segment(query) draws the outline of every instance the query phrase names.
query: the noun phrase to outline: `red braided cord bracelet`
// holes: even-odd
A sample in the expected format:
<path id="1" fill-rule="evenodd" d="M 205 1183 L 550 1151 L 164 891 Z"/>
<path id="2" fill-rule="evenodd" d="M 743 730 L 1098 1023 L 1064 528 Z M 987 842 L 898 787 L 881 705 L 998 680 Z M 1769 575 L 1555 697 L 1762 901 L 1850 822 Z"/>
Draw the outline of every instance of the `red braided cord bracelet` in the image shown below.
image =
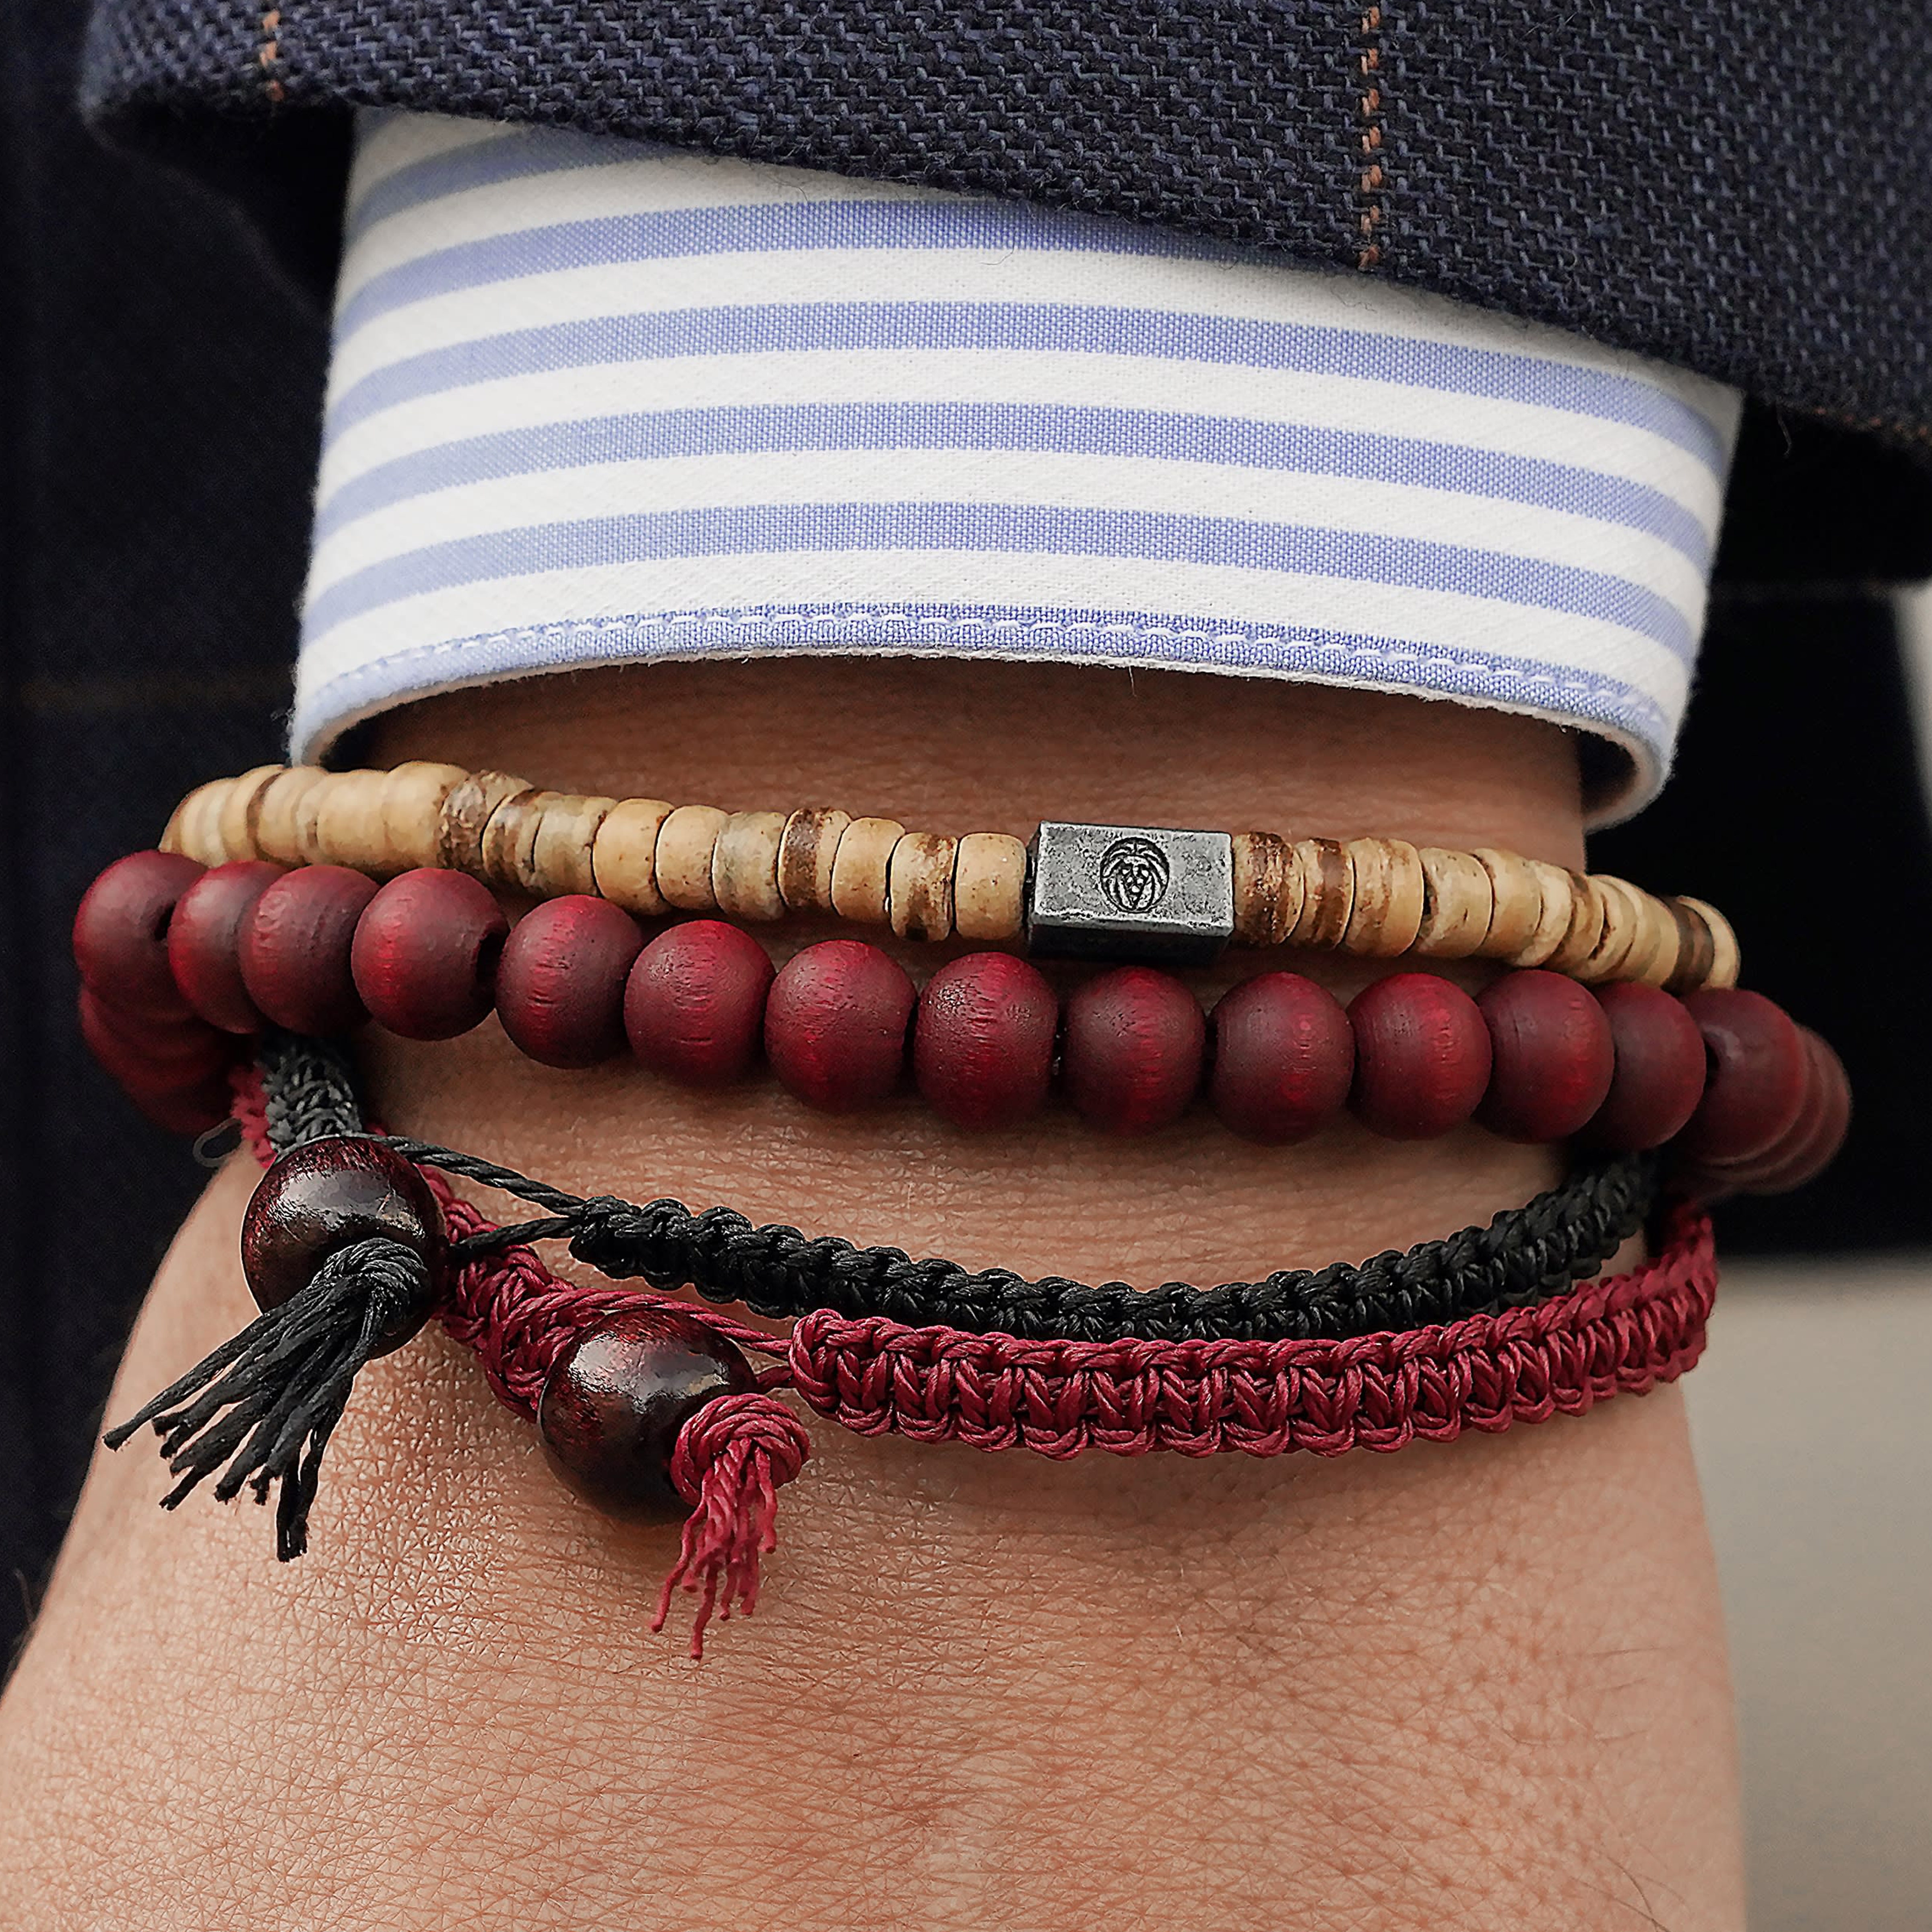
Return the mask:
<path id="1" fill-rule="evenodd" d="M 1060 1460 L 1094 1448 L 1118 1455 L 1378 1452 L 1584 1412 L 1619 1393 L 1640 1394 L 1686 1372 L 1702 1354 L 1717 1281 L 1711 1222 L 1701 1210 L 1683 1205 L 1671 1213 L 1661 1252 L 1635 1270 L 1530 1305 L 1436 1326 L 1335 1340 L 1030 1340 L 814 1312 L 779 1337 L 650 1289 L 559 1278 L 526 1246 L 472 1253 L 451 1269 L 438 1312 L 447 1331 L 475 1353 L 500 1400 L 532 1420 L 560 1357 L 590 1331 L 617 1317 L 662 1310 L 748 1352 L 773 1359 L 752 1391 L 712 1400 L 680 1432 L 669 1474 L 692 1513 L 652 1627 L 661 1628 L 677 1587 L 701 1593 L 692 1642 L 696 1656 L 710 1616 L 754 1606 L 760 1557 L 775 1548 L 776 1489 L 797 1474 L 810 1450 L 806 1431 L 772 1392 L 789 1386 L 814 1411 L 856 1433 L 996 1449 L 1022 1448 Z M 494 1225 L 434 1169 L 422 1169 L 454 1238 L 487 1235 Z M 251 1070 L 237 1078 L 236 1114 L 258 1161 L 272 1161 L 260 1077 Z"/>

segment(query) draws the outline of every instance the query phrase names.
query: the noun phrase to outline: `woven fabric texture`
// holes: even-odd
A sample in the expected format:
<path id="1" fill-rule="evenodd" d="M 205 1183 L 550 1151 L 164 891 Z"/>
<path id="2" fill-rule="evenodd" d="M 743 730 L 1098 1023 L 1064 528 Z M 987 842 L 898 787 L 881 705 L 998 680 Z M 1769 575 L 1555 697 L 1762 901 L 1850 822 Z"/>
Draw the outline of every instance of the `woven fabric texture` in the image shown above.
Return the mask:
<path id="1" fill-rule="evenodd" d="M 1932 40 L 1917 10 L 1854 0 L 1833 7 L 1774 0 L 1742 13 L 1618 1 L 1541 12 L 1485 0 L 1269 4 L 1192 0 L 1138 9 L 1058 3 L 940 4 L 896 0 L 655 0 L 649 7 L 452 0 L 297 0 L 266 15 L 207 0 L 106 0 L 96 20 L 86 92 L 96 121 L 124 136 L 190 141 L 206 159 L 247 139 L 248 124 L 284 124 L 264 162 L 311 206 L 322 134 L 348 106 L 386 104 L 574 126 L 777 162 L 1008 196 L 1168 226 L 1366 272 L 1551 323 L 1698 370 L 1780 404 L 1918 445 L 1932 439 L 1927 349 L 1932 282 L 1932 116 L 1899 106 L 1932 96 Z"/>
<path id="2" fill-rule="evenodd" d="M 1659 785 L 1689 685 L 1738 406 L 1737 393 L 1675 368 L 1478 308 L 1138 224 L 605 138 L 453 116 L 368 113 L 351 197 L 292 741 L 304 758 L 380 709 L 436 691 L 554 668 L 663 658 L 866 652 L 1174 668 L 1348 684 L 1526 712 L 1592 734 L 1594 812 L 1625 815 Z"/>

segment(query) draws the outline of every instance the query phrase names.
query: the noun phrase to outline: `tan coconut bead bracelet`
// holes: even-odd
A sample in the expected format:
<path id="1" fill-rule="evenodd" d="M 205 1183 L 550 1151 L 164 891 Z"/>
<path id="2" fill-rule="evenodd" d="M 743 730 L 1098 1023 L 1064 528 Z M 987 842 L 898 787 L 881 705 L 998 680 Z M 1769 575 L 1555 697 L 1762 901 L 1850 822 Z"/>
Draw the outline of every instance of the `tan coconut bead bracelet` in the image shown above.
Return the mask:
<path id="1" fill-rule="evenodd" d="M 640 916 L 715 911 L 749 923 L 819 913 L 923 940 L 1028 941 L 1036 952 L 1202 959 L 1226 943 L 1332 950 L 1366 957 L 1480 958 L 1515 968 L 1546 967 L 1586 982 L 1642 981 L 1679 991 L 1735 985 L 1739 964 L 1736 939 L 1721 914 L 1693 898 L 1660 898 L 1610 875 L 1588 875 L 1490 848 L 1466 852 L 1374 837 L 1345 840 L 1119 826 L 1043 825 L 1033 848 L 1004 833 L 943 836 L 830 808 L 743 812 L 545 790 L 509 774 L 415 760 L 382 772 L 268 766 L 198 788 L 177 807 L 160 844 L 206 864 L 262 858 L 286 866 L 331 862 L 384 877 L 424 865 L 454 868 L 500 889 L 540 898 L 595 892 Z"/>

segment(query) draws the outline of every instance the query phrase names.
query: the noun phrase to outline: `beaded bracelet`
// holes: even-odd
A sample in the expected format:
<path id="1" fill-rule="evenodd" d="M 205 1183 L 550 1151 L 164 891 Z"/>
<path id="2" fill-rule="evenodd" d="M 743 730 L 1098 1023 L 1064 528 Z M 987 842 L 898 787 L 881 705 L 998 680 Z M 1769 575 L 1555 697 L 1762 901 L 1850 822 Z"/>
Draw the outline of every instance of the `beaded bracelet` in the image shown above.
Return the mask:
<path id="1" fill-rule="evenodd" d="M 594 894 L 640 916 L 708 911 L 755 923 L 796 914 L 830 915 L 919 940 L 1022 941 L 1039 955 L 1204 962 L 1227 944 L 1316 947 L 1371 957 L 1483 958 L 1518 967 L 1544 966 L 1588 982 L 1640 981 L 1684 991 L 1735 985 L 1740 962 L 1735 936 L 1720 914 L 1696 898 L 1660 899 L 1610 875 L 1587 875 L 1492 848 L 1466 853 L 1374 837 L 1345 841 L 1140 826 L 1042 824 L 1030 846 L 1004 833 L 945 836 L 830 808 L 744 812 L 548 791 L 507 774 L 414 760 L 384 772 L 266 766 L 191 792 L 170 820 L 160 847 L 209 866 L 261 859 L 284 866 L 332 863 L 381 877 L 426 866 L 455 869 L 495 887 L 540 898 Z"/>
<path id="2" fill-rule="evenodd" d="M 277 1026 L 313 1034 L 342 1032 L 370 1016 L 405 1038 L 450 1038 L 496 1010 L 512 1042 L 543 1064 L 581 1069 L 632 1049 L 642 1064 L 691 1088 L 716 1088 L 744 1076 L 762 1048 L 782 1084 L 808 1106 L 841 1113 L 885 1100 L 910 1071 L 920 1096 L 953 1125 L 975 1132 L 1013 1126 L 1042 1106 L 1056 1081 L 1086 1120 L 1112 1132 L 1144 1132 L 1177 1120 L 1204 1087 L 1221 1120 L 1250 1140 L 1278 1145 L 1309 1138 L 1348 1108 L 1370 1130 L 1394 1138 L 1431 1138 L 1472 1119 L 1508 1138 L 1637 1150 L 1672 1142 L 1733 1191 L 1779 1192 L 1806 1180 L 1835 1154 L 1849 1116 L 1849 1089 L 1830 1048 L 1760 996 L 1732 988 L 1677 997 L 1639 982 L 1593 989 L 1542 968 L 1507 972 L 1475 997 L 1433 974 L 1401 973 L 1370 985 L 1346 1010 L 1312 981 L 1279 970 L 1239 982 L 1206 1016 L 1186 985 L 1155 968 L 1118 967 L 1084 982 L 1064 1002 L 1037 968 L 1006 952 L 972 953 L 941 966 L 922 990 L 877 946 L 835 940 L 804 948 L 778 970 L 748 932 L 717 920 L 686 920 L 646 941 L 632 916 L 604 900 L 580 895 L 542 902 L 512 928 L 489 890 L 460 872 L 418 869 L 377 887 L 362 874 L 326 865 L 285 873 L 264 862 L 233 862 L 206 871 L 184 856 L 145 852 L 117 862 L 95 883 L 76 916 L 84 1032 L 105 1066 L 167 1120 L 185 1102 L 190 1126 L 211 1124 L 226 1105 L 217 1077 L 236 1052 L 227 1036 Z"/>
<path id="3" fill-rule="evenodd" d="M 1617 1280 L 1568 1285 L 1604 1262 L 1654 1196 L 1654 1165 L 1630 1156 L 1587 1169 L 1548 1197 L 1465 1234 L 1364 1267 L 1271 1276 L 1269 1292 L 1318 1324 L 1296 1336 L 1225 1332 L 1231 1292 L 1160 1291 L 1185 1334 L 1024 1336 L 814 1306 L 781 1339 L 656 1292 L 560 1280 L 526 1244 L 568 1232 L 578 1257 L 734 1300 L 763 1270 L 746 1243 L 819 1280 L 892 1277 L 916 1298 L 927 1277 L 994 1280 L 938 1263 L 688 1214 L 674 1204 L 584 1201 L 448 1150 L 367 1133 L 340 1057 L 310 1041 L 267 1040 L 260 1071 L 237 1081 L 236 1115 L 267 1174 L 244 1221 L 243 1265 L 262 1315 L 106 1438 L 117 1448 L 151 1424 L 176 1479 L 167 1508 L 211 1478 L 218 1498 L 276 1495 L 278 1555 L 303 1553 L 323 1454 L 362 1366 L 408 1341 L 432 1315 L 476 1353 L 499 1398 L 537 1424 L 551 1463 L 572 1489 L 614 1515 L 686 1520 L 680 1555 L 660 1594 L 656 1629 L 680 1586 L 698 1595 L 692 1654 L 712 1616 L 755 1606 L 760 1558 L 776 1547 L 776 1492 L 808 1460 L 810 1439 L 776 1391 L 789 1387 L 814 1412 L 856 1432 L 1030 1450 L 1060 1460 L 1084 1451 L 1336 1454 L 1540 1420 L 1676 1378 L 1700 1355 L 1715 1283 L 1708 1220 L 1687 1208 L 1672 1210 L 1658 1258 Z M 556 1210 L 541 1222 L 494 1228 L 434 1171 L 439 1166 Z M 1399 1297 L 1430 1277 L 1442 1320 L 1400 1327 L 1417 1309 Z M 1078 1297 L 1134 1293 L 1041 1283 L 1072 1320 Z M 1346 1276 L 1359 1290 L 1346 1317 L 1334 1291 Z"/>

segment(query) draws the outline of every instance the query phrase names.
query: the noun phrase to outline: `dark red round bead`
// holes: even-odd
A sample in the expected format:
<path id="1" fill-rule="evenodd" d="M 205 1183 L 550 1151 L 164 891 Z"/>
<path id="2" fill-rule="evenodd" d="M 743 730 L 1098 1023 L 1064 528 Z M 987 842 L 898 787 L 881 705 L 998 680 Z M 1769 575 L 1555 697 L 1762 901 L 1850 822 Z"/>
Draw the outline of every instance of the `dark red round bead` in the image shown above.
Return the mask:
<path id="1" fill-rule="evenodd" d="M 184 856 L 151 850 L 130 854 L 106 868 L 92 883 L 76 912 L 72 936 L 73 952 L 83 982 L 101 1000 L 116 1007 L 181 1017 L 190 1010 L 174 980 L 167 950 L 168 929 L 178 903 L 206 868 Z"/>
<path id="2" fill-rule="evenodd" d="M 1524 969 L 1505 974 L 1484 990 L 1476 1001 L 1490 1037 L 1491 1066 L 1489 1085 L 1474 1114 L 1478 1124 L 1506 1139 L 1540 1144 L 1568 1139 L 1597 1114 L 1610 1089 L 1615 1066 L 1613 1040 L 1608 1019 L 1589 988 L 1559 973 Z"/>
<path id="3" fill-rule="evenodd" d="M 400 1313 L 383 1333 L 381 1353 L 400 1346 L 418 1330 L 430 1311 L 446 1246 L 441 1214 L 434 1196 L 418 1168 L 395 1150 L 370 1136 L 332 1136 L 304 1143 L 279 1156 L 256 1186 L 244 1215 L 241 1246 L 244 1274 L 256 1305 L 265 1311 L 279 1306 L 305 1287 L 330 1255 L 362 1240 L 382 1236 L 412 1250 L 427 1264 L 430 1286 L 422 1304 Z"/>
<path id="4" fill-rule="evenodd" d="M 1675 1138 L 1694 1114 L 1705 1088 L 1707 1058 L 1702 1032 L 1681 1000 L 1655 986 L 1630 982 L 1603 986 L 1594 992 L 1612 1033 L 1615 1069 L 1606 1097 L 1582 1136 L 1592 1145 L 1620 1152 L 1654 1148 Z"/>
<path id="5" fill-rule="evenodd" d="M 1790 1192 L 1813 1178 L 1832 1162 L 1841 1147 L 1850 1124 L 1852 1094 L 1841 1064 L 1829 1046 L 1810 1029 L 1798 1029 L 1807 1057 L 1804 1099 L 1792 1127 L 1780 1140 L 1756 1156 L 1727 1162 L 1706 1161 L 1689 1162 L 1678 1176 L 1692 1192 L 1712 1199 L 1731 1194 L 1771 1195 Z"/>
<path id="6" fill-rule="evenodd" d="M 148 1121 L 165 1133 L 195 1139 L 229 1120 L 232 1110 L 232 1092 L 225 1076 L 206 1080 L 191 1088 L 154 1094 L 130 1094 L 128 1098 Z"/>
<path id="7" fill-rule="evenodd" d="M 691 1505 L 674 1486 L 669 1471 L 680 1431 L 692 1416 L 716 1397 L 750 1392 L 756 1380 L 742 1354 L 695 1319 L 666 1309 L 618 1316 L 574 1338 L 556 1360 L 538 1405 L 538 1428 L 549 1460 L 564 1483 L 600 1510 L 620 1520 L 676 1521 L 689 1515 Z"/>
<path id="8" fill-rule="evenodd" d="M 1787 1192 L 1807 1184 L 1829 1166 L 1840 1151 L 1850 1127 L 1852 1111 L 1852 1092 L 1843 1065 L 1834 1051 L 1815 1031 L 1799 1028 L 1806 1048 L 1809 1075 L 1807 1103 L 1797 1130 L 1777 1150 L 1777 1159 L 1764 1160 L 1747 1190 L 1759 1196 Z"/>
<path id="9" fill-rule="evenodd" d="M 84 987 L 78 997 L 82 1036 L 98 1061 L 146 1117 L 169 1132 L 200 1134 L 226 1118 L 231 1100 L 226 1074 L 236 1057 L 239 1042 L 196 1017 L 176 1020 L 111 1009 Z"/>
<path id="10" fill-rule="evenodd" d="M 941 1117 L 969 1131 L 1008 1127 L 1038 1112 L 1046 1103 L 1052 1078 L 1059 1008 L 1054 991 L 1041 973 L 1024 960 L 1003 952 L 985 952 L 953 960 L 935 973 L 920 997 L 914 1025 L 913 1060 L 916 1083 L 922 1097 Z"/>
<path id="11" fill-rule="evenodd" d="M 247 994 L 268 1021 L 293 1032 L 314 1034 L 342 1034 L 361 1024 L 367 1015 L 353 984 L 350 959 L 356 922 L 377 890 L 375 882 L 361 872 L 336 866 L 314 866 L 291 871 L 272 883 L 259 896 L 241 925 L 241 974 Z"/>
<path id="12" fill-rule="evenodd" d="M 1468 1120 L 1485 1094 L 1492 1066 L 1490 1036 L 1477 1002 L 1453 982 L 1434 974 L 1412 972 L 1394 974 L 1373 983 L 1358 995 L 1348 1010 L 1356 1046 L 1355 1078 L 1350 1103 L 1358 1118 L 1373 1131 L 1393 1139 L 1419 1139 L 1439 1136 Z"/>
<path id="13" fill-rule="evenodd" d="M 910 981 L 900 967 L 878 948 L 862 942 L 833 940 L 805 948 L 779 968 L 766 999 L 764 1033 L 766 1055 L 778 1078 L 798 1099 L 812 1107 L 834 1114 L 854 1111 L 883 1100 L 892 1094 L 903 1076 L 908 1033 L 916 996 Z"/>
<path id="14" fill-rule="evenodd" d="M 1109 1132 L 1135 1134 L 1153 1131 L 1178 1119 L 1200 1090 L 1205 1052 L 1206 1022 L 1197 999 L 1186 986 L 1168 974 L 1131 965 L 1105 973 L 1079 986 L 1066 1002 L 1063 1057 L 1067 1095 L 1077 1110 L 1092 1124 Z"/>
<path id="15" fill-rule="evenodd" d="M 282 868 L 266 861 L 236 861 L 208 869 L 182 895 L 168 928 L 167 951 L 175 982 L 190 1005 L 202 1018 L 229 1033 L 246 1035 L 261 1030 L 264 1018 L 247 992 L 241 970 L 240 938 L 242 927 L 262 893 L 283 874 Z"/>
<path id="16" fill-rule="evenodd" d="M 239 1042 L 194 1014 L 175 1018 L 113 1007 L 84 986 L 78 994 L 81 1031 L 92 1051 L 111 1072 L 117 1064 L 152 1072 L 151 1084 L 178 1077 L 200 1078 L 226 1067 L 234 1060 Z"/>
<path id="17" fill-rule="evenodd" d="M 1247 1139 L 1268 1144 L 1285 1144 L 1306 1139 L 1331 1121 L 1346 1105 L 1354 1075 L 1354 1040 L 1346 1012 L 1330 994 L 1309 979 L 1286 972 L 1271 972 L 1244 981 L 1222 995 L 1213 1014 L 1214 1054 L 1210 1094 L 1217 1115 L 1228 1127 Z"/>
<path id="18" fill-rule="evenodd" d="M 1798 1028 L 1781 1009 L 1762 995 L 1735 988 L 1702 991 L 1685 996 L 1683 1004 L 1703 1035 L 1709 1069 L 1702 1100 L 1676 1143 L 1682 1154 L 1697 1165 L 1746 1162 L 1774 1146 L 1790 1133 L 1804 1103 L 1808 1076 L 1808 1058 Z"/>
<path id="19" fill-rule="evenodd" d="M 610 902 L 588 895 L 569 895 L 541 903 L 518 922 L 503 945 L 496 971 L 495 1002 L 504 1030 L 523 1052 L 544 1065 L 566 1069 L 586 1068 L 612 1059 L 626 1046 L 623 1012 L 626 979 L 643 946 L 642 934 L 634 920 Z"/>
<path id="20" fill-rule="evenodd" d="M 707 1090 L 730 1085 L 747 1073 L 760 1051 L 774 968 L 762 944 L 742 928 L 721 920 L 694 920 L 672 926 L 644 946 L 630 970 L 623 1000 L 623 1024 L 633 1052 L 643 1066 L 689 1087 Z"/>
<path id="21" fill-rule="evenodd" d="M 414 1040 L 444 1040 L 458 1036 L 480 1024 L 491 1010 L 497 962 L 510 928 L 508 918 L 487 886 L 464 873 L 427 867 L 404 873 L 381 886 L 358 920 L 351 950 L 351 972 L 357 992 L 372 1018 L 392 1033 Z"/>

